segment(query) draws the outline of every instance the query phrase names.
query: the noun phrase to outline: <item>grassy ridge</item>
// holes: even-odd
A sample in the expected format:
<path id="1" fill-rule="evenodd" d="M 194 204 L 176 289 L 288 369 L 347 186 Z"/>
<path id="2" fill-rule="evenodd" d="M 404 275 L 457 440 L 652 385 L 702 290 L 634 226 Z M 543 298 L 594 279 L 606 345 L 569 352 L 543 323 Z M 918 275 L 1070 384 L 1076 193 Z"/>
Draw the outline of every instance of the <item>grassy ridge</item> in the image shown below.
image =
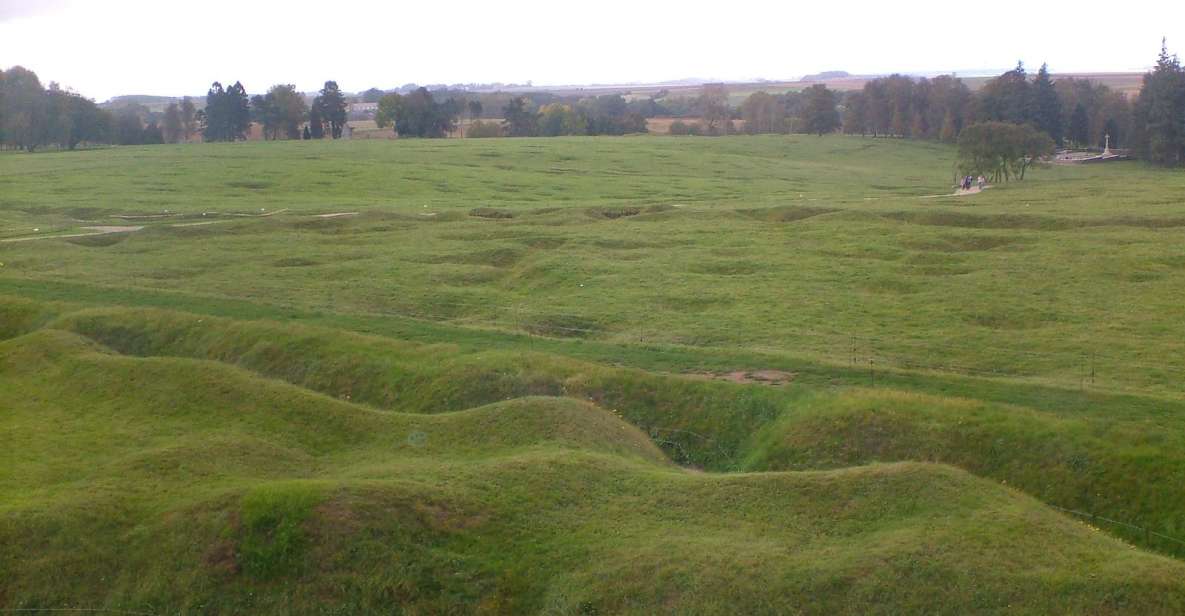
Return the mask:
<path id="1" fill-rule="evenodd" d="M 639 431 L 599 408 L 569 399 L 528 398 L 471 410 L 431 415 L 375 411 L 213 361 L 119 355 L 65 329 L 43 329 L 0 343 L 0 393 L 13 402 L 3 422 L 19 453 L 3 476 L 1 563 L 8 572 L 3 602 L 18 608 L 76 606 L 156 611 L 315 613 L 382 610 L 395 603 L 416 612 L 691 613 L 896 613 L 923 610 L 1071 613 L 1126 610 L 1171 614 L 1185 607 L 1184 564 L 1137 551 L 1046 509 L 1027 496 L 947 467 L 913 463 L 802 473 L 699 474 L 673 468 Z"/>
<path id="2" fill-rule="evenodd" d="M 91 309 L 62 314 L 50 326 L 81 334 L 125 354 L 218 361 L 356 403 L 408 413 L 442 413 L 533 395 L 562 396 L 593 401 L 638 426 L 680 463 L 722 471 L 831 469 L 874 462 L 919 460 L 946 463 L 1010 484 L 1048 503 L 1116 518 L 1171 536 L 1185 536 L 1185 496 L 1174 486 L 1185 470 L 1185 420 L 1180 413 L 1155 406 L 1033 407 L 885 388 L 845 388 L 831 393 L 800 385 L 779 389 L 685 378 L 605 366 L 542 353 L 461 349 L 455 345 L 414 343 L 301 325 L 238 321 L 155 310 Z M 1141 533 L 1108 528 L 1140 544 L 1149 539 Z M 1180 553 L 1172 542 L 1153 541 L 1149 547 Z"/>

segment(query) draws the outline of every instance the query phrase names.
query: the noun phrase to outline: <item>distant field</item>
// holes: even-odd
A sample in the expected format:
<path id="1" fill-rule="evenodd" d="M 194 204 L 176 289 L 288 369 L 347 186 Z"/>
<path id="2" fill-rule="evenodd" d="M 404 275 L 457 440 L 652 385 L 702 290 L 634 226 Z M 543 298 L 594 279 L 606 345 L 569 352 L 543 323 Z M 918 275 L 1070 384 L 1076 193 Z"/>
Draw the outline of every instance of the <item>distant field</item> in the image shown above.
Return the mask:
<path id="1" fill-rule="evenodd" d="M 396 135 L 391 127 L 379 128 L 373 120 L 355 120 L 348 123 L 353 128 L 352 139 L 395 139 Z M 463 130 L 473 123 L 473 120 L 467 119 L 461 119 L 458 126 Z M 481 122 L 501 124 L 502 119 L 482 119 Z M 461 135 L 455 132 L 451 137 L 458 137 Z"/>
<path id="2" fill-rule="evenodd" d="M 952 197 L 953 148 L 905 140 L 793 136 L 301 141 L 147 147 L 36 154 L 0 153 L 0 398 L 10 402 L 0 424 L 16 455 L 0 471 L 0 570 L 9 572 L 0 607 L 14 609 L 74 607 L 204 613 L 358 613 L 396 605 L 418 613 L 910 613 L 942 606 L 952 612 L 1178 614 L 1185 609 L 1185 322 L 1185 174 L 1130 163 L 1036 168 L 1029 179 L 966 197 Z M 89 227 L 137 228 L 107 235 Z"/>
<path id="3" fill-rule="evenodd" d="M 780 94 L 791 91 L 800 91 L 819 83 L 830 89 L 842 92 L 861 90 L 866 83 L 875 77 L 853 76 L 849 77 L 807 81 L 774 81 L 726 84 L 729 94 L 729 103 L 736 107 L 752 93 L 760 91 L 772 94 Z M 1132 96 L 1137 94 L 1142 85 L 1143 73 L 1053 73 L 1053 79 L 1070 77 L 1095 81 Z M 697 97 L 702 89 L 702 85 L 654 86 L 642 85 L 598 90 L 599 93 L 627 92 L 633 98 L 646 97 L 665 90 L 669 96 Z M 977 90 L 994 77 L 960 77 L 971 90 Z M 557 93 L 569 95 L 583 93 L 583 90 L 558 90 Z"/>

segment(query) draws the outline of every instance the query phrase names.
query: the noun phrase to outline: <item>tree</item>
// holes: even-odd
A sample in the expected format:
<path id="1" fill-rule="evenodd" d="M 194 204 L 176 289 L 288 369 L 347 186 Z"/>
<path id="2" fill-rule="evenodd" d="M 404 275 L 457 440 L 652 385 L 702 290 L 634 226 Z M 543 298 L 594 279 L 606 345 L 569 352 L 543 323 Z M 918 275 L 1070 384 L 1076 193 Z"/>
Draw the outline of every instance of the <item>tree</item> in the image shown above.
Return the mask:
<path id="1" fill-rule="evenodd" d="M 265 95 L 252 97 L 253 114 L 256 121 L 262 124 L 265 139 L 279 139 L 281 135 L 288 139 L 301 139 L 301 126 L 308 110 L 303 97 L 292 84 L 273 85 Z"/>
<path id="2" fill-rule="evenodd" d="M 245 138 L 251 119 L 251 111 L 250 102 L 241 83 L 237 82 L 229 88 L 224 89 L 220 82 L 214 82 L 207 93 L 207 104 L 201 116 L 203 137 L 205 141 L 233 141 Z"/>
<path id="3" fill-rule="evenodd" d="M 740 110 L 744 125 L 744 132 L 751 134 L 784 133 L 787 127 L 785 106 L 777 98 L 763 91 L 752 93 L 742 104 Z"/>
<path id="4" fill-rule="evenodd" d="M 874 136 L 889 134 L 892 115 L 892 107 L 887 86 L 887 79 L 878 79 L 866 83 L 863 89 L 865 101 L 865 127 Z"/>
<path id="5" fill-rule="evenodd" d="M 618 135 L 647 132 L 646 119 L 639 113 L 632 110 L 622 95 L 610 94 L 581 100 L 575 109 L 565 115 L 563 134 Z"/>
<path id="6" fill-rule="evenodd" d="M 707 84 L 703 87 L 697 103 L 704 127 L 705 132 L 710 135 L 726 134 L 731 132 L 731 110 L 728 104 L 728 92 L 723 84 Z"/>
<path id="7" fill-rule="evenodd" d="M 806 132 L 821 135 L 833 132 L 840 126 L 840 120 L 837 108 L 837 94 L 822 84 L 816 84 L 804 90 L 805 102 L 802 117 L 803 128 Z"/>
<path id="8" fill-rule="evenodd" d="M 226 124 L 225 99 L 225 91 L 220 82 L 214 82 L 208 90 L 206 97 L 206 105 L 201 116 L 203 140 L 208 142 L 213 141 L 223 141 L 227 139 L 225 131 Z M 123 133 L 119 127 L 123 124 L 117 120 L 117 132 Z"/>
<path id="9" fill-rule="evenodd" d="M 519 96 L 509 101 L 503 110 L 503 129 L 508 136 L 513 137 L 533 136 L 537 128 L 536 114 L 528 109 L 528 102 L 525 97 Z"/>
<path id="10" fill-rule="evenodd" d="M 502 136 L 502 126 L 495 122 L 490 121 L 484 122 L 480 120 L 476 120 L 470 126 L 465 135 L 470 138 L 489 138 Z"/>
<path id="11" fill-rule="evenodd" d="M 1046 64 L 1042 64 L 1031 87 L 1032 122 L 1041 130 L 1050 136 L 1056 144 L 1061 144 L 1062 140 L 1063 122 L 1060 99 L 1051 79 Z"/>
<path id="12" fill-rule="evenodd" d="M 1090 145 L 1090 130 L 1089 117 L 1087 113 L 1086 108 L 1082 103 L 1077 103 L 1075 107 L 1070 119 L 1069 130 L 1068 136 L 1071 142 L 1080 147 L 1084 147 Z"/>
<path id="13" fill-rule="evenodd" d="M 92 100 L 73 93 L 66 93 L 65 100 L 69 115 L 71 128 L 68 140 L 58 144 L 72 150 L 80 143 L 110 143 L 110 138 L 112 119 L 111 114 L 99 108 Z"/>
<path id="14" fill-rule="evenodd" d="M 954 142 L 959 133 L 953 112 L 948 109 L 943 119 L 939 135 L 939 139 L 944 142 Z"/>
<path id="15" fill-rule="evenodd" d="M 1185 72 L 1176 56 L 1169 56 L 1166 45 L 1163 40 L 1156 67 L 1144 76 L 1142 89 L 1134 107 L 1133 146 L 1135 152 L 1144 159 L 1159 165 L 1172 166 L 1185 163 Z"/>
<path id="16" fill-rule="evenodd" d="M 40 145 L 57 144 L 63 147 L 70 142 L 73 125 L 70 109 L 69 94 L 63 91 L 56 82 L 51 82 L 43 97 L 42 102 L 45 108 L 45 123 L 39 139 Z"/>
<path id="17" fill-rule="evenodd" d="M 145 142 L 145 127 L 138 106 L 127 106 L 115 114 L 114 141 L 120 145 L 139 145 Z"/>
<path id="18" fill-rule="evenodd" d="M 889 120 L 887 131 L 882 127 L 882 131 L 897 137 L 910 137 L 910 123 L 913 113 L 915 83 L 910 77 L 894 74 L 884 79 L 884 88 Z"/>
<path id="19" fill-rule="evenodd" d="M 385 95 L 382 89 L 372 87 L 362 93 L 361 98 L 362 102 L 369 103 L 376 103 Z"/>
<path id="20" fill-rule="evenodd" d="M 183 128 L 180 109 L 176 102 L 172 102 L 166 108 L 160 128 L 162 135 L 163 141 L 167 143 L 177 143 L 183 132 Z"/>
<path id="21" fill-rule="evenodd" d="M 336 82 L 332 81 L 326 81 L 318 96 L 315 100 L 315 105 L 319 105 L 319 114 L 323 121 L 329 125 L 331 137 L 337 139 L 341 137 L 343 128 L 347 120 L 347 103 Z"/>
<path id="22" fill-rule="evenodd" d="M 867 96 L 862 92 L 852 92 L 846 95 L 843 111 L 841 115 L 843 130 L 845 134 L 859 134 L 863 136 L 867 134 Z"/>
<path id="23" fill-rule="evenodd" d="M 323 106 L 319 96 L 314 99 L 312 104 L 309 109 L 308 124 L 311 139 L 321 139 L 324 137 L 325 121 L 322 115 Z"/>
<path id="24" fill-rule="evenodd" d="M 539 111 L 538 125 L 538 135 L 543 136 L 582 135 L 588 133 L 588 120 L 578 111 L 569 105 L 558 103 L 552 103 L 541 107 Z"/>
<path id="25" fill-rule="evenodd" d="M 1024 125 L 1006 122 L 985 122 L 971 125 L 965 128 L 960 135 L 958 143 L 958 163 L 962 172 L 974 175 L 987 175 L 993 182 L 1006 181 L 1013 178 L 1023 180 L 1027 169 L 1033 162 L 1052 155 L 1056 146 L 1048 135 L 1031 125 Z"/>
<path id="26" fill-rule="evenodd" d="M 481 101 L 477 99 L 471 99 L 467 101 L 466 106 L 469 118 L 472 123 L 478 121 L 482 114 L 483 108 Z M 462 137 L 465 137 L 465 132 L 462 128 Z"/>
<path id="27" fill-rule="evenodd" d="M 1034 115 L 1030 85 L 1022 62 L 1018 62 L 1016 68 L 1003 74 L 988 82 L 981 90 L 977 99 L 978 107 L 976 116 L 979 121 L 991 121 L 1021 123 L 1033 121 Z"/>
<path id="28" fill-rule="evenodd" d="M 162 131 L 158 124 L 155 120 L 150 120 L 144 127 L 140 141 L 141 144 L 149 144 L 158 145 L 164 143 Z"/>
<path id="29" fill-rule="evenodd" d="M 6 144 L 32 151 L 43 143 L 46 130 L 47 116 L 47 107 L 44 100 L 46 94 L 36 74 L 20 66 L 15 66 L 4 73 L 3 90 L 3 106 L 0 110 L 0 125 L 5 137 Z"/>
<path id="30" fill-rule="evenodd" d="M 241 83 L 236 81 L 234 85 L 227 89 L 226 94 L 227 98 L 228 122 L 227 128 L 230 141 L 245 139 L 250 126 L 251 118 L 249 97 Z"/>
<path id="31" fill-rule="evenodd" d="M 962 128 L 973 101 L 973 97 L 968 87 L 958 78 L 946 74 L 929 80 L 929 87 L 925 92 L 927 98 L 926 107 L 927 122 L 932 132 L 929 136 L 948 142 L 954 142 Z"/>
<path id="32" fill-rule="evenodd" d="M 189 96 L 182 97 L 182 100 L 179 108 L 183 139 L 188 142 L 196 131 L 198 126 L 196 108 Z"/>
<path id="33" fill-rule="evenodd" d="M 442 104 L 436 102 L 432 94 L 425 88 L 421 87 L 405 95 L 395 93 L 389 94 L 380 99 L 375 119 L 377 125 L 381 128 L 392 126 L 397 135 L 402 137 L 441 138 L 446 136 L 455 129 L 460 110 L 460 104 L 453 98 Z"/>
<path id="34" fill-rule="evenodd" d="M 262 135 L 265 140 L 275 139 L 278 132 L 278 125 L 274 108 L 272 107 L 270 99 L 263 95 L 256 95 L 251 98 L 252 121 L 262 126 Z"/>

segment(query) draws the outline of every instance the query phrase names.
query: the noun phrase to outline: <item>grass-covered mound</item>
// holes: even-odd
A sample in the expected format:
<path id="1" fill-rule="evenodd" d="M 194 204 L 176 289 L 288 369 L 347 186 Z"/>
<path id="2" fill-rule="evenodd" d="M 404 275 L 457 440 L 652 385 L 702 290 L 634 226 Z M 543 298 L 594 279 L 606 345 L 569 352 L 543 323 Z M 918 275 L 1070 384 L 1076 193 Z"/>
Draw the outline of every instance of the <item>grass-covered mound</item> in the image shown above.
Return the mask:
<path id="1" fill-rule="evenodd" d="M 529 613 L 898 613 L 910 611 L 1041 613 L 1141 612 L 1170 614 L 1185 609 L 1185 564 L 1136 550 L 1056 513 L 1014 490 L 943 465 L 904 463 L 807 472 L 709 474 L 675 468 L 640 431 L 603 409 L 577 400 L 531 397 L 463 411 L 427 414 L 373 410 L 218 361 L 124 355 L 68 330 L 49 328 L 0 341 L 0 396 L 7 401 L 2 420 L 11 455 L 0 477 L 0 566 L 6 573 L 2 605 L 9 608 L 83 607 L 155 612 L 352 613 L 362 611 Z"/>
<path id="2" fill-rule="evenodd" d="M 1110 524 L 1105 530 L 1159 551 L 1185 555 L 1183 546 L 1150 533 L 1185 539 L 1185 493 L 1179 489 L 1179 478 L 1185 476 L 1185 415 L 1166 402 L 1139 405 L 1122 401 L 1030 406 L 882 388 L 847 388 L 837 392 L 804 386 L 777 389 L 671 376 L 604 366 L 549 354 L 486 350 L 462 350 L 455 345 L 414 343 L 323 328 L 261 321 L 240 321 L 160 310 L 92 309 L 64 313 L 50 325 L 78 333 L 125 354 L 215 360 L 348 401 L 410 413 L 437 413 L 460 410 L 531 395 L 562 396 L 591 401 L 618 414 L 645 432 L 680 464 L 721 471 L 833 469 L 876 462 L 923 461 L 949 464 L 1012 485 L 1052 505 L 1097 514 L 1141 528 Z"/>

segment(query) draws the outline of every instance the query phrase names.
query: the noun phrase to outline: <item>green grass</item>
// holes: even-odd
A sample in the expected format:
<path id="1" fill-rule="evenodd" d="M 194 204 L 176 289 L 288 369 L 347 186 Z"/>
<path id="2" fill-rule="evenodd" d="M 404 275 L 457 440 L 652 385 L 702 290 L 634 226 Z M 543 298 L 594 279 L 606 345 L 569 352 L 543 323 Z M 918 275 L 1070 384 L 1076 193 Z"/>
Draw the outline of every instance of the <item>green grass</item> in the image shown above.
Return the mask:
<path id="1" fill-rule="evenodd" d="M 966 198 L 946 197 L 953 151 L 945 146 L 896 140 L 793 136 L 215 144 L 0 156 L 0 240 L 77 232 L 86 225 L 145 225 L 142 231 L 101 237 L 0 242 L 0 389 L 14 462 L 0 470 L 1 569 L 16 574 L 0 590 L 0 607 L 77 607 L 201 613 L 381 611 L 398 604 L 411 613 L 879 612 L 1176 613 L 1185 609 L 1182 571 L 1182 546 L 1124 526 L 1088 527 L 1044 505 L 1085 511 L 1185 540 L 1185 399 L 1182 395 L 1185 276 L 1185 175 L 1128 164 L 1036 169 L 1029 180 Z M 737 385 L 709 375 L 758 368 L 790 372 L 787 386 Z"/>
<path id="2" fill-rule="evenodd" d="M 104 239 L 0 243 L 0 284 L 66 282 L 272 303 L 312 312 L 381 316 L 396 315 L 554 336 L 800 355 L 822 360 L 983 375 L 1076 387 L 1093 372 L 1095 387 L 1178 394 L 1185 366 L 1176 299 L 1185 293 L 1184 217 L 1175 196 L 1185 185 L 1182 174 L 1121 165 L 1038 170 L 1029 182 L 994 189 L 971 199 L 917 197 L 946 192 L 952 151 L 939 145 L 854 138 L 724 138 L 240 144 L 95 151 L 0 158 L 0 207 L 4 233 L 19 236 L 76 230 L 83 220 L 128 224 L 112 215 L 170 211 L 190 218 L 139 220 L 148 230 Z M 258 220 L 223 215 L 258 212 L 260 207 L 286 213 Z M 356 211 L 359 217 L 320 219 L 309 214 Z M 238 186 L 274 177 L 265 189 Z"/>
<path id="3" fill-rule="evenodd" d="M 705 474 L 672 466 L 645 434 L 602 408 L 570 399 L 529 397 L 443 414 L 381 412 L 259 376 L 221 362 L 164 357 L 138 358 L 117 354 L 66 330 L 43 329 L 0 343 L 0 391 L 11 401 L 5 424 L 16 454 L 2 477 L 6 602 L 19 609 L 83 605 L 111 609 L 221 613 L 260 611 L 299 613 L 380 611 L 396 603 L 413 612 L 698 613 L 772 612 L 889 613 L 932 610 L 1043 613 L 1138 610 L 1168 614 L 1185 608 L 1184 564 L 1131 549 L 1018 493 L 949 467 L 920 463 L 884 464 L 816 472 Z"/>

